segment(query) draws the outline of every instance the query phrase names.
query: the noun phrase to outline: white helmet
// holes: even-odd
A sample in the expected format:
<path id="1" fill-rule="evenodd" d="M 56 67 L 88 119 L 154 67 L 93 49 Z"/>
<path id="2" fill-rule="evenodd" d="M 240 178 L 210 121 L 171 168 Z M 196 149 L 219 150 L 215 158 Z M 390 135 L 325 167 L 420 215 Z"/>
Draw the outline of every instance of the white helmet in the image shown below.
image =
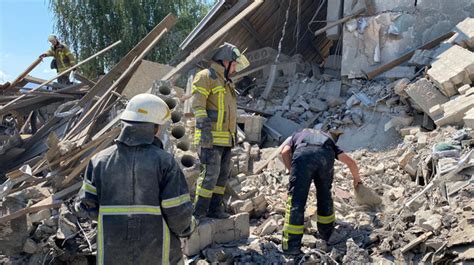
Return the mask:
<path id="1" fill-rule="evenodd" d="M 52 34 L 48 36 L 48 41 L 52 41 L 57 40 L 57 36 L 53 34 Z"/>
<path id="2" fill-rule="evenodd" d="M 171 115 L 170 110 L 167 104 L 162 99 L 155 95 L 149 94 L 138 94 L 131 99 L 128 103 L 125 109 L 121 115 L 120 119 L 126 121 L 144 122 L 158 124 L 160 125 L 165 123 L 170 119 Z"/>

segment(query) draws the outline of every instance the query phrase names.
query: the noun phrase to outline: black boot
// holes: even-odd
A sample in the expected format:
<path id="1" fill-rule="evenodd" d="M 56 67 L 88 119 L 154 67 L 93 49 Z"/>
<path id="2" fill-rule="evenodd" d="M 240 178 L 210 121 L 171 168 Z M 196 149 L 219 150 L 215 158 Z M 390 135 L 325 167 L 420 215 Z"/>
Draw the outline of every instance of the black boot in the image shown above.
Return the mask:
<path id="1" fill-rule="evenodd" d="M 197 197 L 194 207 L 194 211 L 193 215 L 194 215 L 196 219 L 201 219 L 206 217 L 208 213 L 209 207 L 211 200 L 208 198 L 206 198 L 196 195 Z"/>
<path id="2" fill-rule="evenodd" d="M 221 219 L 226 219 L 230 217 L 230 214 L 229 214 L 225 212 L 225 208 L 223 204 L 223 195 L 217 194 L 213 194 L 210 204 L 209 210 L 208 217 L 212 218 Z"/>

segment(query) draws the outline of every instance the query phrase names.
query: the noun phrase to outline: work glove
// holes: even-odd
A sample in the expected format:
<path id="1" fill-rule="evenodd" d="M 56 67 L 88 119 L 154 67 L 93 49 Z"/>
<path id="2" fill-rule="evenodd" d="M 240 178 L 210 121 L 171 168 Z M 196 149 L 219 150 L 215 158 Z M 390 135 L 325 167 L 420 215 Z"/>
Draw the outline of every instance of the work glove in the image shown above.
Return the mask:
<path id="1" fill-rule="evenodd" d="M 44 53 L 40 55 L 39 58 L 44 58 L 48 56 Z"/>
<path id="2" fill-rule="evenodd" d="M 210 118 L 206 117 L 202 117 L 204 118 L 196 118 L 196 128 L 201 130 L 200 147 L 207 148 L 212 148 L 213 146 L 213 137 L 211 132 L 212 128 L 211 122 Z"/>

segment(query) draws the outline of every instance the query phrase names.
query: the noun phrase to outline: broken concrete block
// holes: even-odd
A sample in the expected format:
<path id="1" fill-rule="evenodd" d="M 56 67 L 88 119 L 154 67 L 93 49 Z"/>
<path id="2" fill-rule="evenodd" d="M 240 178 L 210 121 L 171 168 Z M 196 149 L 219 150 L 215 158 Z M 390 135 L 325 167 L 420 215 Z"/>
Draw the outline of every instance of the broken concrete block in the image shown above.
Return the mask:
<path id="1" fill-rule="evenodd" d="M 437 57 L 432 64 L 432 66 L 427 72 L 428 75 L 435 84 L 446 96 L 450 97 L 458 93 L 457 88 L 465 84 L 471 84 L 474 77 L 474 53 L 471 52 L 459 46 L 454 45 Z"/>
<path id="2" fill-rule="evenodd" d="M 196 229 L 195 233 L 192 233 L 190 237 L 182 239 L 183 253 L 188 256 L 193 256 L 197 254 L 204 249 L 213 243 L 213 236 L 212 238 L 213 232 L 212 228 L 213 220 L 209 219 L 201 222 Z"/>
<path id="3" fill-rule="evenodd" d="M 431 117 L 437 117 L 443 114 L 443 109 L 442 105 L 438 104 L 430 108 L 429 112 L 427 113 L 429 113 Z"/>
<path id="4" fill-rule="evenodd" d="M 278 224 L 276 220 L 272 218 L 268 218 L 259 228 L 260 232 L 259 235 L 262 236 L 268 235 L 272 233 L 278 229 Z"/>
<path id="5" fill-rule="evenodd" d="M 51 211 L 48 209 L 44 209 L 46 210 L 42 210 L 36 213 L 31 214 L 30 213 L 29 218 L 31 222 L 32 223 L 39 223 L 44 220 L 48 220 L 51 216 Z"/>
<path id="6" fill-rule="evenodd" d="M 392 128 L 394 128 L 398 130 L 401 128 L 408 126 L 412 123 L 414 119 L 412 116 L 405 115 L 403 116 L 398 116 L 394 117 L 384 125 L 384 131 L 387 131 L 391 129 Z"/>
<path id="7" fill-rule="evenodd" d="M 314 112 L 319 112 L 326 111 L 328 108 L 328 104 L 325 102 L 318 99 L 311 99 L 309 103 L 310 105 L 309 109 Z"/>
<path id="8" fill-rule="evenodd" d="M 278 52 L 274 49 L 270 47 L 266 47 L 246 53 L 246 56 L 253 67 L 256 67 L 260 66 L 274 62 L 276 56 Z"/>
<path id="9" fill-rule="evenodd" d="M 213 241 L 216 243 L 227 243 L 233 241 L 235 237 L 234 228 L 234 220 L 230 218 L 226 219 L 214 219 L 214 221 L 212 225 L 213 235 Z"/>
<path id="10" fill-rule="evenodd" d="M 284 118 L 279 115 L 275 115 L 266 122 L 266 125 L 277 131 L 277 132 L 281 134 L 283 139 L 285 139 L 290 136 L 296 131 L 300 130 L 301 129 L 301 125 L 291 120 Z"/>
<path id="11" fill-rule="evenodd" d="M 434 106 L 440 104 L 444 104 L 450 100 L 440 92 L 431 82 L 424 78 L 420 78 L 416 83 L 411 84 L 404 90 L 422 109 L 425 113 L 430 114 L 430 109 Z M 429 116 L 433 118 L 435 116 Z"/>
<path id="12" fill-rule="evenodd" d="M 466 92 L 472 87 L 468 84 L 467 84 L 465 85 L 464 85 L 458 89 L 459 94 L 463 95 L 467 93 Z"/>
<path id="13" fill-rule="evenodd" d="M 340 97 L 342 81 L 331 81 L 329 82 L 328 82 L 323 86 L 320 89 L 318 94 L 318 98 L 326 99 L 327 98 L 330 96 L 336 97 Z"/>
<path id="14" fill-rule="evenodd" d="M 234 225 L 235 239 L 237 240 L 244 239 L 248 238 L 250 233 L 250 229 L 249 214 L 245 213 L 240 213 L 242 214 L 238 214 L 231 217 L 234 221 Z"/>
<path id="15" fill-rule="evenodd" d="M 453 29 L 457 34 L 455 35 L 454 42 L 455 43 L 465 48 L 474 48 L 474 18 L 468 17 L 466 19 L 456 25 L 454 29 Z"/>
<path id="16" fill-rule="evenodd" d="M 428 140 L 427 135 L 423 134 L 421 134 L 418 138 L 417 143 L 417 147 L 420 148 L 424 148 L 422 147 L 426 146 Z"/>
<path id="17" fill-rule="evenodd" d="M 395 80 L 394 88 L 394 92 L 398 95 L 402 97 L 408 97 L 408 95 L 405 91 L 405 90 L 410 82 L 411 81 L 407 78 L 403 78 L 396 81 Z"/>
<path id="18" fill-rule="evenodd" d="M 248 141 L 252 143 L 260 143 L 261 139 L 261 134 L 264 122 L 265 122 L 265 118 L 257 115 L 251 115 L 245 114 L 247 115 L 239 115 L 237 118 L 237 123 L 239 124 L 243 124 L 243 129 L 246 136 L 246 141 Z"/>
<path id="19" fill-rule="evenodd" d="M 398 162 L 401 168 L 405 168 L 405 167 L 415 156 L 416 155 L 414 151 L 410 149 L 408 149 L 398 160 Z"/>
<path id="20" fill-rule="evenodd" d="M 466 112 L 464 118 L 463 116 L 464 126 L 469 128 L 474 129 L 474 109 L 469 110 L 471 111 Z"/>
<path id="21" fill-rule="evenodd" d="M 355 190 L 355 198 L 358 204 L 362 205 L 366 205 L 372 207 L 376 207 L 382 204 L 382 199 L 371 189 L 367 187 L 363 184 L 359 184 Z"/>
<path id="22" fill-rule="evenodd" d="M 442 105 L 444 112 L 441 117 L 434 118 L 436 125 L 441 126 L 452 124 L 454 125 L 457 124 L 461 125 L 463 123 L 463 119 L 465 115 L 465 113 L 474 108 L 474 94 L 469 95 L 465 94 L 466 95 L 461 95 Z"/>
<path id="23" fill-rule="evenodd" d="M 399 130 L 401 136 L 412 135 L 416 135 L 421 130 L 420 126 L 411 126 L 409 127 L 401 128 L 400 131 Z"/>
<path id="24" fill-rule="evenodd" d="M 23 246 L 23 251 L 29 254 L 33 254 L 37 252 L 38 251 L 38 247 L 37 243 L 33 240 L 29 238 L 27 238 L 26 241 Z"/>
<path id="25" fill-rule="evenodd" d="M 254 210 L 254 214 L 257 216 L 259 216 L 265 213 L 267 208 L 268 204 L 263 194 L 261 194 L 256 197 L 251 199 L 253 206 Z"/>

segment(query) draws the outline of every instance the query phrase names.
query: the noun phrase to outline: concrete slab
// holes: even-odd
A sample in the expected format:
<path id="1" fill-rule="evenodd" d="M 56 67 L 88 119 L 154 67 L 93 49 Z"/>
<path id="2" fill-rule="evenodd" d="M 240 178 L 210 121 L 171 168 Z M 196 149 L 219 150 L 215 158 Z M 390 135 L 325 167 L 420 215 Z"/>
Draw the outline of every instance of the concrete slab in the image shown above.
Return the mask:
<path id="1" fill-rule="evenodd" d="M 301 125 L 291 120 L 284 118 L 279 115 L 275 115 L 266 122 L 266 126 L 267 125 L 282 135 L 282 139 L 285 139 L 290 136 L 295 132 L 303 128 L 302 127 Z"/>
<path id="2" fill-rule="evenodd" d="M 449 98 L 442 94 L 431 82 L 424 78 L 420 78 L 417 82 L 409 85 L 405 91 L 422 109 L 426 113 L 432 118 L 435 117 L 430 115 L 430 109 L 436 105 L 445 103 L 449 101 Z"/>
<path id="3" fill-rule="evenodd" d="M 342 82 L 340 81 L 329 81 L 331 82 L 328 82 L 323 86 L 320 88 L 318 95 L 318 98 L 326 99 L 330 97 L 340 97 L 341 92 L 341 88 Z"/>
<path id="4" fill-rule="evenodd" d="M 442 105 L 444 113 L 443 113 L 442 117 L 437 117 L 439 118 L 434 120 L 436 125 L 441 126 L 450 124 L 454 125 L 458 124 L 459 125 L 463 124 L 463 119 L 466 113 L 467 112 L 474 108 L 474 93 L 469 95 L 463 95 L 459 96 L 452 100 Z"/>

